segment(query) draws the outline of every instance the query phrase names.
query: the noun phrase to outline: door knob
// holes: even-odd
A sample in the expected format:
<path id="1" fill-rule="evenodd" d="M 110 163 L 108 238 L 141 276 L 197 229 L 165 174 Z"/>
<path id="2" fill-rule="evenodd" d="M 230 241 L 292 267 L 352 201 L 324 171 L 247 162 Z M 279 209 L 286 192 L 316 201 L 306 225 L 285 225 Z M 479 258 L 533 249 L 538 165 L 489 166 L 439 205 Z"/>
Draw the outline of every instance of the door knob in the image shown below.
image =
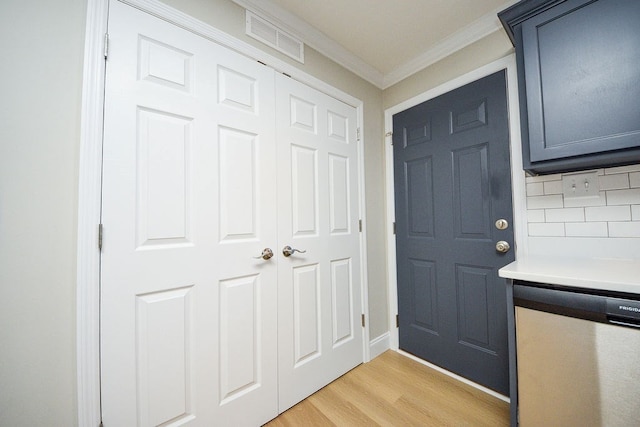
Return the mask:
<path id="1" fill-rule="evenodd" d="M 285 257 L 288 257 L 292 255 L 296 252 L 302 253 L 306 253 L 306 250 L 301 250 L 293 248 L 292 247 L 287 245 L 283 248 L 282 252 Z"/>
<path id="2" fill-rule="evenodd" d="M 505 253 L 509 251 L 510 250 L 510 246 L 508 242 L 504 241 L 498 241 L 495 246 L 496 250 L 497 251 L 501 253 Z"/>
<path id="3" fill-rule="evenodd" d="M 260 256 L 254 257 L 252 258 L 257 259 L 263 258 L 261 259 L 267 260 L 273 257 L 273 251 L 269 248 L 265 248 Z"/>

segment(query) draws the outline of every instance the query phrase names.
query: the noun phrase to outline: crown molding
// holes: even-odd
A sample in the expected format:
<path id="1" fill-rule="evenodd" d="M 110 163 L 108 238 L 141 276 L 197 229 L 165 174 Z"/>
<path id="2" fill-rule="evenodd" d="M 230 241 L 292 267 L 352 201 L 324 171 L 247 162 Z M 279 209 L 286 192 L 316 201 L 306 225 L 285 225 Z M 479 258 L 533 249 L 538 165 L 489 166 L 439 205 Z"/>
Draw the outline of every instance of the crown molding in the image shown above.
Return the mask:
<path id="1" fill-rule="evenodd" d="M 494 32 L 503 28 L 497 16 L 498 12 L 516 3 L 519 0 L 509 0 L 498 8 L 451 35 L 414 58 L 397 67 L 386 75 L 379 71 L 314 27 L 278 5 L 269 0 L 231 0 L 236 4 L 268 20 L 299 38 L 307 45 L 379 88 L 383 90 L 393 85 Z"/>
<path id="2" fill-rule="evenodd" d="M 444 58 L 503 28 L 499 19 L 497 13 L 517 2 L 519 0 L 510 0 L 495 10 L 486 14 L 479 19 L 466 26 L 454 33 L 413 59 L 399 66 L 389 73 L 384 76 L 383 86 L 380 88 L 385 89 L 426 68 Z"/>

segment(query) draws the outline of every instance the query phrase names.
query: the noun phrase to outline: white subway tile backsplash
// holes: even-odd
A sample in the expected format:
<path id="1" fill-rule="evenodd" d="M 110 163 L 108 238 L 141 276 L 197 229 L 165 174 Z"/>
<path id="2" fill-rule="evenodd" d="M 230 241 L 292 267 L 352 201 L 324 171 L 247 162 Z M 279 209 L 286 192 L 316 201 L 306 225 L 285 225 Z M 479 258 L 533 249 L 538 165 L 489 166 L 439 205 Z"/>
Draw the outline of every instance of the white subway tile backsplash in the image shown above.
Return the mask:
<path id="1" fill-rule="evenodd" d="M 527 196 L 531 197 L 534 196 L 539 196 L 544 195 L 544 183 L 540 182 L 534 182 L 532 183 L 527 183 L 526 186 L 526 190 Z"/>
<path id="2" fill-rule="evenodd" d="M 589 207 L 585 208 L 585 221 L 627 221 L 631 220 L 631 210 L 629 205 L 622 205 L 620 206 Z"/>
<path id="3" fill-rule="evenodd" d="M 640 163 L 635 165 L 588 171 L 583 172 L 596 172 L 598 177 L 599 192 L 597 197 L 564 197 L 562 185 L 563 174 L 546 175 L 526 178 L 527 218 L 529 237 L 540 239 L 549 239 L 561 243 L 569 240 L 591 242 L 598 240 L 606 242 L 613 238 L 631 238 L 623 241 L 633 241 L 640 238 Z"/>
<path id="4" fill-rule="evenodd" d="M 563 207 L 563 195 L 546 195 L 544 196 L 535 196 L 527 198 L 527 208 L 530 209 L 561 208 Z"/>
<path id="5" fill-rule="evenodd" d="M 528 210 L 527 213 L 527 222 L 532 223 L 546 222 L 545 215 L 545 210 L 543 209 L 534 209 L 532 210 Z"/>
<path id="6" fill-rule="evenodd" d="M 599 180 L 600 190 L 606 190 L 625 189 L 629 188 L 629 174 L 626 173 L 622 174 L 616 174 L 600 176 L 598 179 Z"/>
<path id="7" fill-rule="evenodd" d="M 559 194 L 563 194 L 563 190 L 562 181 L 547 181 L 543 183 L 544 190 L 544 194 L 547 195 Z"/>
<path id="8" fill-rule="evenodd" d="M 607 205 L 623 205 L 640 204 L 640 188 L 635 189 L 617 190 L 611 190 L 606 192 Z"/>
<path id="9" fill-rule="evenodd" d="M 606 206 L 606 196 L 604 191 L 600 191 L 598 197 L 584 197 L 568 198 L 564 200 L 564 207 L 579 207 L 602 206 Z"/>
<path id="10" fill-rule="evenodd" d="M 547 222 L 585 222 L 585 212 L 584 208 L 563 208 L 561 209 L 545 209 L 545 217 Z"/>
<path id="11" fill-rule="evenodd" d="M 569 223 L 565 224 L 566 236 L 569 237 L 608 237 L 608 229 L 607 222 L 584 222 L 580 223 Z"/>
<path id="12" fill-rule="evenodd" d="M 534 236 L 559 237 L 565 237 L 565 223 L 528 223 L 529 236 Z"/>
<path id="13" fill-rule="evenodd" d="M 635 221 L 633 222 L 609 222 L 609 237 L 640 237 L 640 221 Z"/>

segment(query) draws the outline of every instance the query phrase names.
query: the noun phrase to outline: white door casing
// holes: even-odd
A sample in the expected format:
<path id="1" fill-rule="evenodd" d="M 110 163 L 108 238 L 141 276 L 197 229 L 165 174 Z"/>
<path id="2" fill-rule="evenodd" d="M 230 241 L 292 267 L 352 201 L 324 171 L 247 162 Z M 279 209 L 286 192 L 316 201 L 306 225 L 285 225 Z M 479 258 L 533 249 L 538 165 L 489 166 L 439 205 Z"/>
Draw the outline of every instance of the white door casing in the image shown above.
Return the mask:
<path id="1" fill-rule="evenodd" d="M 282 411 L 362 361 L 360 251 L 356 127 L 356 109 L 280 75 L 276 80 L 283 90 L 289 87 L 301 106 L 313 105 L 315 131 L 326 130 L 327 136 L 295 141 L 297 152 L 280 141 L 276 152 L 273 70 L 143 12 L 113 1 L 109 19 L 110 51 L 106 88 L 104 149 L 103 223 L 106 236 L 102 256 L 102 363 L 103 417 L 109 424 L 124 425 L 192 424 L 257 425 L 278 414 L 278 382 Z M 282 257 L 284 244 L 297 245 L 313 241 L 306 259 Z M 300 125 L 309 124 L 308 108 L 294 109 Z M 317 332 L 317 351 L 308 353 L 308 332 Z M 276 253 L 271 260 L 256 258 L 268 246 Z M 315 202 L 311 211 L 307 203 L 310 178 Z M 292 365 L 284 362 L 295 347 L 299 359 Z M 317 162 L 312 171 L 305 168 L 311 150 Z M 311 303 L 317 310 L 316 323 L 306 315 Z M 287 212 L 300 214 L 298 223 L 286 222 Z M 284 314 L 299 309 L 295 322 L 285 320 Z M 306 224 L 310 211 L 316 220 L 310 234 Z M 289 114 L 277 124 L 296 125 Z M 282 172 L 299 167 L 299 176 Z M 294 194 L 294 188 L 300 176 L 304 183 Z"/>
<path id="2" fill-rule="evenodd" d="M 340 376 L 363 361 L 362 350 L 363 330 L 360 319 L 361 314 L 358 197 L 356 112 L 354 108 L 283 75 L 276 75 L 276 118 L 277 122 L 279 203 L 278 219 L 279 251 L 286 245 L 302 251 L 280 260 L 278 267 L 279 294 L 278 298 L 279 368 L 279 408 L 281 412 Z"/>
<path id="3" fill-rule="evenodd" d="M 107 425 L 157 425 L 167 422 L 194 424 L 252 425 L 261 423 L 277 415 L 277 364 L 276 260 L 253 259 L 267 246 L 276 243 L 275 216 L 275 155 L 273 96 L 273 71 L 200 37 L 123 4 L 112 1 L 109 25 L 111 52 L 107 73 L 105 115 L 103 217 L 105 236 L 102 257 L 102 355 L 103 417 Z"/>

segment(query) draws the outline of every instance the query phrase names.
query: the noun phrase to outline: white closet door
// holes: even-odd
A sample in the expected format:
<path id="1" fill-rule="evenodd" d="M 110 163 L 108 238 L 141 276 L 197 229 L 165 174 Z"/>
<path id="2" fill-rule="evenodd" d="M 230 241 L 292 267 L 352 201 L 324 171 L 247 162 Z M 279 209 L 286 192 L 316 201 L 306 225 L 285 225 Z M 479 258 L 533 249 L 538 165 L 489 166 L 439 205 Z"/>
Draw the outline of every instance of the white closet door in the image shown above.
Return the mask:
<path id="1" fill-rule="evenodd" d="M 104 423 L 109 426 L 204 425 L 258 425 L 277 415 L 277 306 L 276 259 L 253 259 L 276 242 L 276 210 L 274 114 L 273 107 L 274 80 L 273 71 L 191 33 L 114 0 L 110 5 L 105 117 L 103 212 L 104 234 L 101 277 L 102 297 L 102 396 Z"/>
<path id="2" fill-rule="evenodd" d="M 362 333 L 361 318 L 358 187 L 357 170 L 356 113 L 354 108 L 282 75 L 276 75 L 276 115 L 278 147 L 278 221 L 279 263 L 278 270 L 279 408 L 281 412 L 327 384 L 362 362 Z M 288 257 L 282 257 L 282 248 L 287 245 L 305 252 L 296 252 Z"/>

